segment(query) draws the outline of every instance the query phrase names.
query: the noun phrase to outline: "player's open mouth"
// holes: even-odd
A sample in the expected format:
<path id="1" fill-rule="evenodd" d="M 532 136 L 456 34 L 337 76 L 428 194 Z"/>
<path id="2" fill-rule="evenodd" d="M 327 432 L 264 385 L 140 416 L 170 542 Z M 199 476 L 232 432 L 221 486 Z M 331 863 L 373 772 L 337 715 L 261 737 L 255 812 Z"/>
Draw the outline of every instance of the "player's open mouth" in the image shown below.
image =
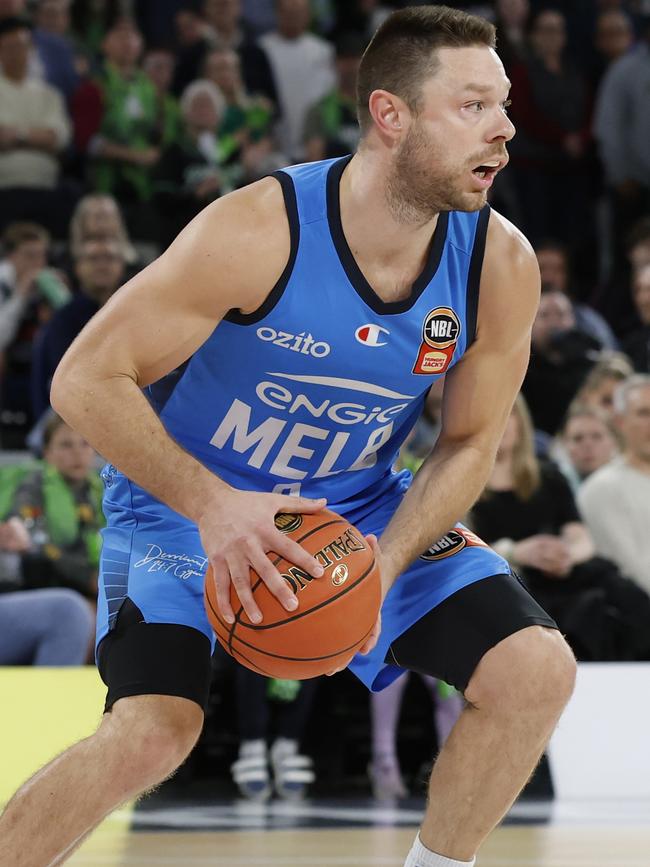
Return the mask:
<path id="1" fill-rule="evenodd" d="M 475 176 L 481 180 L 493 180 L 502 163 L 498 160 L 485 163 L 478 166 L 473 169 L 472 172 Z"/>

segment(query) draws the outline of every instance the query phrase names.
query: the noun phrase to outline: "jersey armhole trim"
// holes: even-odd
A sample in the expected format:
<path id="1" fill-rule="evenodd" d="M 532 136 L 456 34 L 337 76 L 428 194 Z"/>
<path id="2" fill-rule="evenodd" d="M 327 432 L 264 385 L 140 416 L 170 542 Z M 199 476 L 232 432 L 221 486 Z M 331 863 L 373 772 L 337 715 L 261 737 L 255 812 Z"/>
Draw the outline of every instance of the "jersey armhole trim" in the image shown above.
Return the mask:
<path id="1" fill-rule="evenodd" d="M 300 236 L 300 225 L 295 188 L 293 181 L 289 174 L 280 170 L 271 174 L 281 185 L 290 232 L 290 252 L 288 261 L 280 277 L 260 307 L 250 313 L 245 314 L 235 309 L 230 310 L 223 318 L 233 324 L 248 325 L 257 323 L 269 314 L 280 300 L 292 274 L 298 251 Z"/>
<path id="2" fill-rule="evenodd" d="M 469 348 L 476 338 L 480 282 L 486 243 L 487 230 L 491 211 L 490 206 L 486 205 L 481 211 L 478 217 L 472 253 L 469 267 L 466 294 L 466 315 L 467 341 L 465 351 Z"/>

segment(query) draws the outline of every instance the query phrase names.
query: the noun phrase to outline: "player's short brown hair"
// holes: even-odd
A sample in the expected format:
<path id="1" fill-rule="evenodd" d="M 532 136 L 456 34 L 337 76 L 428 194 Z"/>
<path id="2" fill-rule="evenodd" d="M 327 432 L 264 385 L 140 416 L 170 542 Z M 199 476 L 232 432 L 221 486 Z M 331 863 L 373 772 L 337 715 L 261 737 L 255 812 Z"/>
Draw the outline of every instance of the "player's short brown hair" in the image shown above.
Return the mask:
<path id="1" fill-rule="evenodd" d="M 362 58 L 358 74 L 357 91 L 357 111 L 362 135 L 368 131 L 372 122 L 368 104 L 371 93 L 378 89 L 386 90 L 402 98 L 411 110 L 417 113 L 420 107 L 422 82 L 437 71 L 439 65 L 436 50 L 443 47 L 461 48 L 482 45 L 494 48 L 496 43 L 495 27 L 486 19 L 444 6 L 406 7 L 390 15 L 375 33 Z"/>

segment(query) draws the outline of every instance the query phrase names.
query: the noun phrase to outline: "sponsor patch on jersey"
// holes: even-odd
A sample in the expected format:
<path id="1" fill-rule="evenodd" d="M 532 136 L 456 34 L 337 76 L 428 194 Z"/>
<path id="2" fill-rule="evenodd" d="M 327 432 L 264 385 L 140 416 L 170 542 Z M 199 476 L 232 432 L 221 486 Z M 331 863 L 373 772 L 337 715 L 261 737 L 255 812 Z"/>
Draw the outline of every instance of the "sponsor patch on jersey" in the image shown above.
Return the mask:
<path id="1" fill-rule="evenodd" d="M 279 513 L 275 517 L 274 522 L 277 529 L 286 534 L 293 532 L 301 526 L 303 522 L 303 518 L 301 514 Z"/>
<path id="2" fill-rule="evenodd" d="M 366 346 L 375 347 L 386 346 L 386 341 L 381 339 L 383 334 L 387 335 L 390 334 L 389 330 L 383 327 L 373 323 L 368 323 L 357 328 L 355 332 L 355 337 L 357 341 Z"/>
<path id="3" fill-rule="evenodd" d="M 428 561 L 434 561 L 443 559 L 452 556 L 467 547 L 488 547 L 487 544 L 476 535 L 466 528 L 459 528 L 450 531 L 442 537 L 422 554 L 419 558 Z"/>
<path id="4" fill-rule="evenodd" d="M 452 359 L 461 330 L 461 325 L 458 317 L 453 309 L 446 307 L 439 307 L 430 311 L 425 318 L 422 330 L 422 342 L 412 372 L 416 374 L 440 375 L 446 372 Z"/>

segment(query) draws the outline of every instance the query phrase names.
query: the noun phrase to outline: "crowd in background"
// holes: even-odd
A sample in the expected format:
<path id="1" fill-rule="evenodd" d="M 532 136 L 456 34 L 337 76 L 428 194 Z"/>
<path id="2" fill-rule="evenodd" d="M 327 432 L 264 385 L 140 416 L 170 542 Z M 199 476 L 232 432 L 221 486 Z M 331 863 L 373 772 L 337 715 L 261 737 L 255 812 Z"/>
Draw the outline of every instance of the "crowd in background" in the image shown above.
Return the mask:
<path id="1" fill-rule="evenodd" d="M 102 517 L 96 458 L 89 446 L 50 411 L 49 390 L 55 368 L 75 336 L 121 284 L 164 250 L 181 228 L 208 203 L 285 165 L 350 154 L 359 142 L 354 93 L 358 62 L 373 31 L 399 3 L 349 0 L 0 0 L 0 588 L 0 663 L 78 664 L 88 660 Z M 486 16 L 497 24 L 498 49 L 512 84 L 510 114 L 518 133 L 509 145 L 510 165 L 495 181 L 490 203 L 525 232 L 534 246 L 542 276 L 542 298 L 533 329 L 531 362 L 485 492 L 465 522 L 504 556 L 559 624 L 580 660 L 650 660 L 650 146 L 650 4 L 641 0 L 577 0 L 569 5 L 516 0 L 452 4 Z M 247 672 L 239 675 L 242 747 L 232 777 L 247 797 L 268 798 L 273 771 L 277 791 L 287 797 L 300 796 L 314 779 L 309 761 L 297 751 L 315 688 L 262 682 Z M 396 797 L 405 793 L 394 743 L 403 685 L 372 699 L 373 746 L 370 773 L 375 795 Z M 435 387 L 400 461 L 414 471 L 431 448 L 438 431 L 441 387 Z M 440 683 L 430 682 L 439 742 L 443 741 L 460 709 L 460 698 Z M 267 701 L 288 703 L 273 749 L 266 755 Z M 31 632 L 16 637 L 1 625 L 18 622 L 22 605 L 37 606 Z"/>

